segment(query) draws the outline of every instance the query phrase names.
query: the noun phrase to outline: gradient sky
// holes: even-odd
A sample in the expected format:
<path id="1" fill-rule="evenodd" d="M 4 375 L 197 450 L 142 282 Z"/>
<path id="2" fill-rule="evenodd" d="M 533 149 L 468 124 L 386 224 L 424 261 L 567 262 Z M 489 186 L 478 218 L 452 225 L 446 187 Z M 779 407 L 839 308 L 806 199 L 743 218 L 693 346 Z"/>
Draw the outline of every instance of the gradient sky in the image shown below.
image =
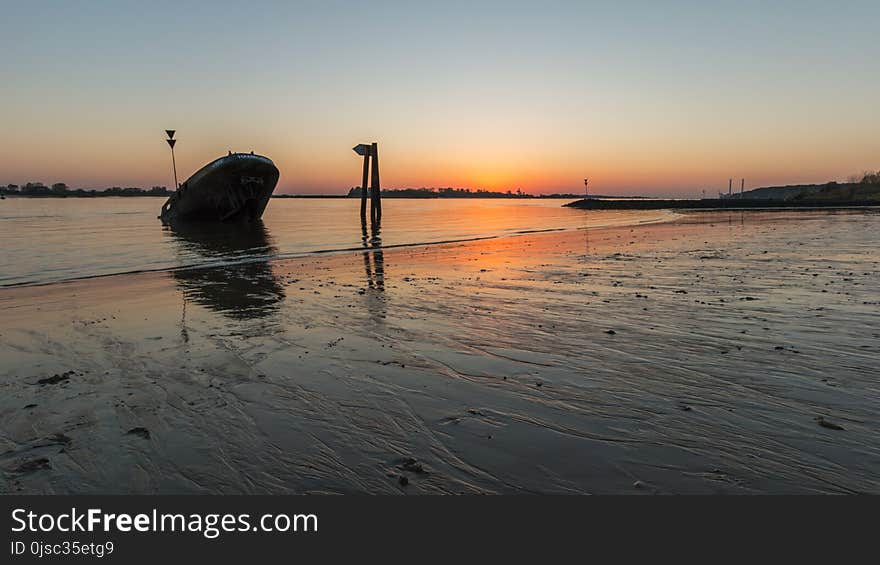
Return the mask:
<path id="1" fill-rule="evenodd" d="M 350 148 L 358 142 L 379 141 L 383 186 L 464 186 L 533 192 L 582 191 L 582 177 L 590 176 L 596 193 L 693 195 L 726 187 L 728 177 L 745 177 L 748 186 L 838 180 L 869 168 L 880 169 L 880 1 L 857 2 L 543 2 L 539 1 L 357 2 L 17 1 L 3 0 L 0 43 L 0 183 L 59 182 L 85 187 L 173 185 L 163 129 L 178 129 L 177 161 L 181 180 L 228 149 L 261 153 L 273 158 L 281 171 L 278 193 L 339 193 L 360 182 L 361 163 Z"/>

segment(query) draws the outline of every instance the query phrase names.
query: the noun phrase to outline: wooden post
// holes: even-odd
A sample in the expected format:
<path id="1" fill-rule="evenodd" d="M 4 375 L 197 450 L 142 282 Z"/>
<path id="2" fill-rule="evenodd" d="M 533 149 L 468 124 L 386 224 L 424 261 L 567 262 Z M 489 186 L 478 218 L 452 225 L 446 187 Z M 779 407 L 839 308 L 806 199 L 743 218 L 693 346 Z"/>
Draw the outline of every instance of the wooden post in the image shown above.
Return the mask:
<path id="1" fill-rule="evenodd" d="M 371 211 L 371 219 L 373 223 L 377 223 L 381 222 L 381 195 L 379 169 L 378 148 L 376 142 L 372 142 L 370 150 L 372 161 Z"/>
<path id="2" fill-rule="evenodd" d="M 361 191 L 360 216 L 363 224 L 366 220 L 366 203 L 368 188 L 368 181 L 369 165 L 370 153 L 368 152 L 364 154 L 362 182 Z"/>

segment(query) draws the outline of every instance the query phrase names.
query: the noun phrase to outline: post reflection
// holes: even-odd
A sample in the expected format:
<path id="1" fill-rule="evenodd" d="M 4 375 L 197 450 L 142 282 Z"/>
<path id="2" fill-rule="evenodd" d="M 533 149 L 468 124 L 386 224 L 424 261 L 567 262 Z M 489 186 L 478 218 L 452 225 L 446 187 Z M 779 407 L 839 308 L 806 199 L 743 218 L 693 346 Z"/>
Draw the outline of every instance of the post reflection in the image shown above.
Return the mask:
<path id="1" fill-rule="evenodd" d="M 368 234 L 366 221 L 362 221 L 362 244 L 365 249 L 369 249 L 372 251 L 363 251 L 363 257 L 367 282 L 369 287 L 384 291 L 384 259 L 383 252 L 381 248 L 381 224 L 377 222 L 371 223 L 369 237 Z"/>
<path id="2" fill-rule="evenodd" d="M 381 222 L 370 222 L 369 234 L 366 220 L 362 220 L 362 244 L 365 250 L 362 254 L 367 284 L 367 306 L 372 317 L 376 320 L 383 320 L 386 316 L 385 298 L 382 294 L 385 290 L 385 275 L 384 256 L 381 244 Z"/>
<path id="3" fill-rule="evenodd" d="M 181 258 L 190 264 L 194 257 L 198 262 L 217 261 L 211 266 L 173 270 L 172 275 L 185 298 L 235 320 L 243 320 L 267 316 L 276 312 L 285 296 L 283 286 L 273 272 L 269 258 L 276 250 L 262 221 L 245 225 L 202 225 L 174 226 L 167 228 L 167 232 L 174 240 Z"/>

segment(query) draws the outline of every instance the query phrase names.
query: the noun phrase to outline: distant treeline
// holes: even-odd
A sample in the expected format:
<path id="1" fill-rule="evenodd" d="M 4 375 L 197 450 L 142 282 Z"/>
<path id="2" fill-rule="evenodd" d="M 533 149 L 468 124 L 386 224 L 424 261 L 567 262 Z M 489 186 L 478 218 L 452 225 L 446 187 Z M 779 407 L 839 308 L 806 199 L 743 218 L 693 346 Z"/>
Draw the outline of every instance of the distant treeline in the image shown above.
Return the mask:
<path id="1" fill-rule="evenodd" d="M 114 196 L 169 196 L 172 192 L 164 186 L 155 186 L 149 189 L 137 187 L 112 187 L 100 190 L 94 189 L 70 188 L 64 183 L 58 183 L 48 186 L 40 182 L 30 182 L 22 186 L 10 184 L 0 188 L 0 195 L 11 195 L 29 197 L 91 197 Z M 576 199 L 582 195 L 565 193 L 533 195 L 519 191 L 496 192 L 481 189 L 459 188 L 411 188 L 395 189 L 382 189 L 382 197 L 391 198 L 522 198 L 526 199 L 543 198 Z M 331 195 L 306 195 L 274 194 L 275 198 L 333 198 L 360 197 L 361 187 L 352 187 L 347 194 Z"/>
<path id="2" fill-rule="evenodd" d="M 164 186 L 155 186 L 150 189 L 145 189 L 137 187 L 112 187 L 101 190 L 80 188 L 74 189 L 69 188 L 65 183 L 56 183 L 48 187 L 40 182 L 30 182 L 22 186 L 10 184 L 0 188 L 0 194 L 30 197 L 94 197 L 117 196 L 168 196 L 172 193 Z"/>
<path id="3" fill-rule="evenodd" d="M 382 198 L 522 198 L 526 199 L 537 198 L 580 198 L 582 195 L 572 194 L 549 194 L 533 195 L 522 192 L 519 188 L 516 192 L 509 190 L 504 192 L 492 191 L 481 189 L 459 188 L 446 187 L 442 188 L 430 188 L 423 187 L 417 188 L 382 189 Z M 346 196 L 360 199 L 362 191 L 360 187 L 352 187 Z"/>

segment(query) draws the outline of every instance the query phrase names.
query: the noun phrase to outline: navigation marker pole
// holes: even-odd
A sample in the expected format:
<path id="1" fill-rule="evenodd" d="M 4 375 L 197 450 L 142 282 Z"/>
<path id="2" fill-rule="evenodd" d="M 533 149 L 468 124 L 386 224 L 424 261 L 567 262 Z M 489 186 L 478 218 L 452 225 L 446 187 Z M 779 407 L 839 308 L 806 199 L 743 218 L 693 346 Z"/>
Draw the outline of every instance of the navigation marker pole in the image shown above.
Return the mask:
<path id="1" fill-rule="evenodd" d="M 176 163 L 174 153 L 174 148 L 176 141 L 174 138 L 175 130 L 165 130 L 168 137 L 166 140 L 169 145 L 171 149 L 173 169 L 174 175 L 174 182 L 175 190 L 179 189 L 178 179 L 177 181 Z"/>
<path id="2" fill-rule="evenodd" d="M 588 191 L 588 186 L 589 180 L 588 178 L 584 178 L 585 194 L 585 199 L 587 199 L 589 198 Z"/>

